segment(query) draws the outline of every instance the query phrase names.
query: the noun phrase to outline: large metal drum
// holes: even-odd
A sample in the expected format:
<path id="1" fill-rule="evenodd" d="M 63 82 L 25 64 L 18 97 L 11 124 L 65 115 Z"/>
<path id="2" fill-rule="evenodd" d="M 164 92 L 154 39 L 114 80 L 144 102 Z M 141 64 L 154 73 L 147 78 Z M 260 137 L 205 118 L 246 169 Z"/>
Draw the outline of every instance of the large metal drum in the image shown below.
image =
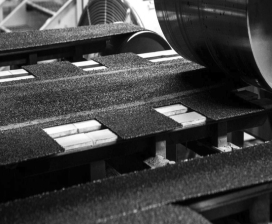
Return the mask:
<path id="1" fill-rule="evenodd" d="M 232 75 L 238 76 L 248 83 L 267 90 L 272 91 L 272 0 L 155 0 L 155 4 L 157 15 L 162 29 L 166 37 L 170 44 L 179 54 L 188 59 L 213 69 L 218 69 Z"/>

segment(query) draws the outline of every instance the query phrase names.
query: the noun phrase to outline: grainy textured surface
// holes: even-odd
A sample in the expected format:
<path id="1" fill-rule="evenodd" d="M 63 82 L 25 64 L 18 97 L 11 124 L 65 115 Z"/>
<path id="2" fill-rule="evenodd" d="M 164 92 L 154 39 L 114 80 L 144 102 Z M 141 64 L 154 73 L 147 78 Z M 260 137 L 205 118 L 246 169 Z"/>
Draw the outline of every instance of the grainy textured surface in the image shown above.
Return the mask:
<path id="1" fill-rule="evenodd" d="M 85 74 L 83 70 L 74 65 L 69 62 L 53 62 L 55 63 L 40 64 L 25 66 L 23 66 L 23 70 L 24 69 L 36 77 L 36 78 L 37 79 L 32 81 L 42 80 L 46 80 L 59 78 L 63 78 L 67 77 L 84 75 Z"/>
<path id="2" fill-rule="evenodd" d="M 55 154 L 65 150 L 62 148 L 43 131 L 39 128 L 35 127 L 25 127 L 27 128 L 14 129 L 4 132 L 0 132 L 0 165 L 6 165 L 15 163 L 23 161 Z"/>
<path id="3" fill-rule="evenodd" d="M 111 120 L 107 119 L 109 126 L 116 128 L 115 132 L 122 134 L 122 137 L 127 138 L 142 136 L 146 134 L 152 134 L 176 128 L 178 124 L 169 119 L 157 114 L 154 118 L 149 115 L 156 112 L 149 109 L 148 114 L 134 112 L 142 109 L 136 107 L 145 105 L 145 100 L 153 99 L 155 96 L 155 102 L 160 101 L 156 98 L 164 95 L 174 93 L 185 95 L 199 90 L 200 85 L 192 86 L 188 80 L 189 75 L 193 74 L 201 78 L 205 72 L 202 70 L 197 70 L 198 66 L 194 64 L 177 65 L 173 66 L 138 69 L 131 71 L 124 70 L 110 71 L 102 73 L 87 73 L 84 75 L 78 73 L 78 69 L 68 63 L 53 63 L 53 66 L 47 65 L 35 65 L 29 67 L 38 78 L 34 81 L 30 83 L 23 83 L 0 87 L 1 93 L 0 98 L 1 102 L 0 113 L 0 128 L 3 136 L 9 136 L 13 132 L 7 131 L 19 127 L 32 127 L 31 123 L 36 124 L 35 128 L 42 128 L 96 118 L 98 114 L 103 115 L 108 118 L 107 113 L 112 114 L 111 110 L 115 110 L 119 108 L 129 108 L 123 111 L 125 116 L 130 110 L 134 115 L 131 119 L 131 123 L 126 123 L 126 127 L 122 128 L 112 124 L 113 119 L 118 119 L 118 116 L 111 117 Z M 7 152 L 2 158 L 2 164 L 8 164 L 34 158 L 41 157 L 59 152 L 60 149 L 47 147 L 51 145 L 45 141 L 28 143 L 28 139 L 27 132 L 20 128 L 21 133 L 19 134 L 22 138 L 20 142 L 20 147 L 15 147 L 7 142 L 1 146 L 2 152 Z M 135 124 L 139 125 L 138 121 L 146 122 L 153 125 L 147 126 L 143 126 L 138 130 L 135 129 Z M 48 72 L 42 75 L 40 70 L 40 66 Z M 196 68 L 195 72 L 187 74 L 186 71 Z M 58 78 L 51 79 L 56 73 Z M 124 132 L 132 127 L 130 132 L 126 133 Z M 211 82 L 213 84 L 217 84 L 217 81 Z M 124 116 L 119 113 L 121 118 Z M 161 123 L 156 124 L 157 120 Z M 44 144 L 42 148 L 39 145 Z M 22 150 L 18 153 L 19 148 Z M 131 107 L 135 109 L 128 109 Z"/>
<path id="4" fill-rule="evenodd" d="M 236 117 L 253 113 L 264 110 L 259 107 L 255 105 L 246 102 L 233 95 L 230 95 L 225 91 L 221 89 L 211 91 L 207 91 L 204 93 L 193 95 L 185 98 L 180 101 L 187 106 L 194 110 L 199 112 L 208 117 L 215 120 L 219 120 L 228 119 L 234 117 Z"/>
<path id="5" fill-rule="evenodd" d="M 25 49 L 30 49 L 36 47 L 43 47 L 56 44 L 72 43 L 75 42 L 95 39 L 105 37 L 113 36 L 123 34 L 132 33 L 144 30 L 144 29 L 138 26 L 132 25 L 125 23 L 121 23 L 117 24 L 107 24 L 91 26 L 85 26 L 73 28 L 57 29 L 38 31 L 33 31 L 14 33 L 9 33 L 1 34 L 0 50 L 1 52 L 8 51 L 13 51 Z"/>
<path id="6" fill-rule="evenodd" d="M 250 113 L 255 113 L 261 111 L 256 107 L 245 105 L 236 99 L 231 103 L 220 101 L 220 96 L 215 100 L 211 97 L 205 97 L 205 91 L 225 85 L 224 77 L 218 75 L 214 76 L 200 66 L 193 63 L 177 63 L 161 64 L 140 68 L 136 65 L 130 69 L 120 68 L 116 69 L 111 68 L 104 71 L 88 72 L 83 73 L 68 62 L 43 65 L 38 65 L 26 67 L 37 77 L 28 82 L 16 83 L 6 86 L 0 86 L 0 99 L 1 103 L 0 112 L 0 129 L 3 135 L 7 136 L 12 133 L 4 131 L 20 127 L 36 125 L 41 128 L 98 118 L 122 138 L 127 139 L 155 134 L 161 132 L 175 129 L 179 124 L 147 108 L 162 106 L 177 103 L 183 103 L 209 117 L 222 119 Z M 32 145 L 27 144 L 27 135 L 21 133 L 22 155 L 23 160 L 34 158 L 56 153 L 59 149 L 47 147 L 47 142 L 43 142 L 48 151 L 43 149 L 40 154 L 35 151 L 42 144 L 34 141 Z M 2 163 L 6 164 L 21 161 L 17 152 L 18 148 L 11 146 L 6 142 L 2 147 L 3 152 L 9 150 L 9 154 L 2 158 Z M 134 56 L 129 55 L 126 60 L 130 61 Z M 117 56 L 122 58 L 126 54 Z"/>
<path id="7" fill-rule="evenodd" d="M 145 100 L 161 97 L 166 98 L 171 97 L 176 94 L 180 96 L 184 96 L 194 92 L 202 91 L 208 88 L 206 85 L 212 86 L 222 82 L 215 80 L 207 80 L 207 74 L 195 64 L 187 64 L 183 65 L 176 64 L 173 66 L 160 66 L 156 67 L 119 71 L 114 72 L 112 71 L 99 74 L 92 74 L 84 76 L 76 74 L 72 77 L 67 77 L 62 79 L 50 80 L 21 84 L 15 84 L 11 86 L 4 86 L 0 87 L 1 94 L 0 98 L 2 105 L 0 109 L 0 126 L 16 123 L 29 121 L 35 119 L 41 119 L 84 111 L 90 111 L 128 104 L 137 105 L 138 101 L 144 103 Z M 194 78 L 200 81 L 194 83 Z"/>
<path id="8" fill-rule="evenodd" d="M 156 134 L 165 131 L 169 131 L 179 127 L 181 127 L 181 125 L 175 122 L 171 119 L 157 112 L 151 108 L 140 106 L 136 107 L 132 107 L 123 109 L 108 111 L 107 112 L 98 114 L 96 118 L 102 123 L 115 132 L 119 136 L 124 139 L 130 139 L 143 136 L 147 136 L 152 134 Z"/>
<path id="9" fill-rule="evenodd" d="M 101 64 L 105 65 L 106 67 L 113 68 L 119 68 L 123 69 L 127 68 L 128 69 L 132 67 L 142 67 L 150 65 L 154 65 L 154 64 L 146 59 L 144 59 L 135 54 L 131 53 L 127 53 L 123 54 L 117 54 L 108 56 L 100 57 L 93 58 L 92 60 L 96 61 Z"/>
<path id="10" fill-rule="evenodd" d="M 83 185 L 60 191 L 50 193 L 0 205 L 0 223 L 76 223 L 83 223 L 85 222 L 94 223 L 98 220 L 111 218 L 130 213 L 137 210 L 164 205 L 168 203 L 180 201 L 241 188 L 272 181 L 272 143 L 265 144 L 229 153 L 216 154 L 209 157 L 200 158 L 177 164 L 160 168 L 133 173 L 129 175 L 121 176 Z"/>
<path id="11" fill-rule="evenodd" d="M 205 219 L 200 215 L 194 211 L 189 209 L 190 208 L 179 206 L 163 206 L 157 208 L 144 211 L 131 214 L 127 216 L 121 216 L 120 218 L 112 219 L 109 220 L 104 223 L 109 224 L 111 223 L 114 224 L 160 224 L 195 224 L 209 224 L 210 222 Z"/>

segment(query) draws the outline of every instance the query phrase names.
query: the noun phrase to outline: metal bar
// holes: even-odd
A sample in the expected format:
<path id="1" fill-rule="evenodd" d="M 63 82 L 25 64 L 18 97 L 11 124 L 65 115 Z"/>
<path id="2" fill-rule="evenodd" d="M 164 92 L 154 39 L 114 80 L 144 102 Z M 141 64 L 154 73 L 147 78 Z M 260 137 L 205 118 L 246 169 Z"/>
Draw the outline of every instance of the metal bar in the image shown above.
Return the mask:
<path id="1" fill-rule="evenodd" d="M 249 217 L 250 223 L 255 224 L 267 223 L 270 222 L 270 194 L 264 194 L 255 198 L 249 210 Z"/>
<path id="2" fill-rule="evenodd" d="M 227 132 L 228 134 L 227 127 L 227 122 L 219 122 L 216 126 L 214 130 L 214 133 L 212 137 L 212 145 L 218 148 L 221 147 L 227 146 Z"/>
<path id="3" fill-rule="evenodd" d="M 90 180 L 92 181 L 101 179 L 106 177 L 106 169 L 105 162 L 104 160 L 100 160 L 100 161 L 91 162 L 90 167 Z"/>

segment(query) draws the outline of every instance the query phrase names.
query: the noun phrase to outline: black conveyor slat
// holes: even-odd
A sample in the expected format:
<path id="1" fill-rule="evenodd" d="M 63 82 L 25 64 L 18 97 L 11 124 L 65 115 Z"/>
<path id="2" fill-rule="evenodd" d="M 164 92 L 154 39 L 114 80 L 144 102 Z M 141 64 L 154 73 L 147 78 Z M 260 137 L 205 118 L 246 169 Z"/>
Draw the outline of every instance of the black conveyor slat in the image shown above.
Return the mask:
<path id="1" fill-rule="evenodd" d="M 190 107 L 192 103 L 187 103 L 187 99 L 181 100 L 186 96 L 212 88 L 216 86 L 225 84 L 224 80 L 209 80 L 209 73 L 204 69 L 198 69 L 192 64 L 175 64 L 172 66 L 156 66 L 120 71 L 109 70 L 95 75 L 75 72 L 74 74 L 69 73 L 70 67 L 56 67 L 61 68 L 54 73 L 64 74 L 68 73 L 70 77 L 55 79 L 57 80 L 45 80 L 52 77 L 48 74 L 44 81 L 39 81 L 35 79 L 28 81 L 19 81 L 15 83 L 23 83 L 0 87 L 1 94 L 0 97 L 3 107 L 0 108 L 0 126 L 29 121 L 35 119 L 43 119 L 77 112 L 111 108 L 120 105 L 137 105 L 140 101 L 141 105 L 150 100 L 156 99 L 157 104 L 164 100 L 169 101 L 174 98 L 179 98 L 182 102 Z M 238 110 L 240 115 L 244 115 L 262 111 L 256 106 L 247 104 L 237 98 L 227 101 L 227 105 L 230 109 L 217 114 L 218 119 L 223 119 L 233 117 L 234 115 L 233 111 Z M 205 110 L 201 110 L 202 115 L 209 116 L 208 112 L 212 111 L 217 104 L 217 108 L 224 106 L 224 100 L 220 101 L 216 100 L 214 103 L 207 103 Z M 45 65 L 34 65 L 36 72 L 34 76 L 41 77 L 44 71 L 38 71 Z M 201 101 L 203 97 L 200 93 L 199 95 L 192 96 L 195 101 Z M 212 102 L 219 97 L 215 94 L 205 100 Z M 49 74 L 54 74 L 51 70 Z M 240 110 L 241 106 L 244 109 Z"/>
<path id="2" fill-rule="evenodd" d="M 229 153 L 218 154 L 203 158 L 200 158 L 160 168 L 138 172 L 127 175 L 86 184 L 59 191 L 37 196 L 0 205 L 0 223 L 66 223 L 66 221 L 73 223 L 78 222 L 82 223 L 87 220 L 92 223 L 102 219 L 107 219 L 111 217 L 116 217 L 133 212 L 136 210 L 143 210 L 152 208 L 175 202 L 180 202 L 186 200 L 228 191 L 270 182 L 272 181 L 272 142 Z"/>
<path id="3" fill-rule="evenodd" d="M 208 117 L 214 120 L 219 120 L 228 119 L 252 113 L 254 110 L 257 111 L 256 105 L 250 104 L 234 95 L 229 95 L 224 88 L 208 91 L 204 93 L 189 96 L 182 99 L 181 103 L 189 107 L 194 110 L 199 112 Z M 259 111 L 262 110 L 260 106 Z"/>
<path id="4" fill-rule="evenodd" d="M 123 109 L 107 111 L 106 113 L 102 113 L 98 114 L 96 118 L 102 123 L 115 132 L 119 136 L 124 139 L 131 139 L 139 137 L 146 136 L 176 129 L 177 128 L 182 126 L 171 119 L 157 112 L 151 108 L 146 107 L 142 106 L 137 107 L 131 107 Z"/>
<path id="5" fill-rule="evenodd" d="M 146 64 L 141 69 L 136 62 L 130 69 L 120 69 L 109 68 L 103 71 L 84 72 L 67 62 L 56 63 L 43 65 L 34 65 L 26 68 L 37 77 L 29 81 L 20 81 L 0 84 L 0 99 L 1 103 L 0 112 L 0 139 L 11 134 L 10 130 L 18 131 L 23 138 L 21 141 L 22 149 L 27 151 L 14 156 L 18 150 L 6 143 L 1 145 L 0 154 L 7 155 L 2 157 L 2 164 L 8 164 L 52 154 L 57 153 L 59 149 L 51 151 L 50 147 L 46 146 L 48 142 L 44 141 L 29 146 L 27 132 L 23 129 L 28 127 L 41 128 L 93 119 L 99 119 L 114 132 L 124 139 L 130 139 L 142 136 L 148 136 L 167 131 L 173 130 L 180 125 L 165 116 L 156 113 L 152 108 L 179 103 L 187 104 L 188 99 L 202 99 L 208 89 L 220 88 L 226 84 L 224 77 L 217 74 L 214 78 L 207 70 L 196 64 L 187 62 L 179 63 L 172 62 L 168 64 L 150 66 Z M 227 103 L 228 110 L 217 112 L 220 119 L 233 118 L 235 111 L 239 111 L 239 115 L 257 114 L 263 110 L 235 98 Z M 208 103 L 205 109 L 201 113 L 205 116 L 210 116 L 209 112 L 216 108 L 216 103 L 221 107 L 223 102 Z M 48 152 L 45 151 L 37 156 L 35 151 L 42 143 L 48 148 Z M 128 61 L 119 56 L 115 59 L 130 62 L 131 56 Z M 211 96 L 208 100 L 214 102 L 213 98 L 218 96 Z M 10 155 L 4 152 L 9 151 Z M 23 158 L 18 157 L 23 154 Z M 119 125 L 118 120 L 122 121 Z"/>
<path id="6" fill-rule="evenodd" d="M 37 119 L 42 119 L 83 111 L 93 111 L 99 109 L 106 109 L 109 107 L 115 107 L 121 104 L 137 104 L 137 101 L 142 101 L 169 94 L 177 93 L 181 95 L 186 95 L 194 92 L 206 87 L 205 77 L 201 79 L 205 74 L 205 70 L 198 69 L 198 65 L 186 63 L 188 64 L 176 64 L 172 66 L 147 67 L 140 69 L 122 70 L 124 71 L 112 70 L 101 72 L 92 73 L 85 72 L 84 75 L 75 72 L 73 77 L 66 77 L 53 80 L 46 80 L 51 78 L 49 74 L 44 80 L 19 81 L 9 86 L 0 86 L 1 93 L 0 97 L 1 103 L 6 106 L 0 108 L 0 126 Z M 46 65 L 33 65 L 36 71 L 34 75 L 41 78 L 43 73 L 39 68 L 42 68 Z M 66 74 L 71 70 L 63 66 L 58 68 L 54 73 Z M 209 87 L 221 81 L 220 80 L 208 81 Z M 193 75 L 199 78 L 200 83 L 193 83 Z"/>
<path id="7" fill-rule="evenodd" d="M 41 128 L 33 127 L 28 127 L 16 129 L 12 129 L 4 132 L 0 132 L 0 165 L 8 165 L 28 160 L 47 156 L 56 154 L 64 151 L 64 149 L 57 144 L 52 138 L 45 133 Z"/>
<path id="8" fill-rule="evenodd" d="M 69 62 L 52 62 L 54 63 L 40 64 L 33 65 L 27 66 L 23 66 L 23 70 L 24 69 L 28 72 L 36 77 L 37 78 L 31 81 L 44 80 L 48 80 L 52 79 L 69 77 L 77 75 L 79 76 L 85 74 L 83 70 L 74 65 Z"/>
<path id="9" fill-rule="evenodd" d="M 69 60 L 80 61 L 83 55 L 92 53 L 103 52 L 107 46 L 106 42 L 114 38 L 121 39 L 125 36 L 134 34 L 145 29 L 134 25 L 124 23 L 120 24 L 106 24 L 90 26 L 85 26 L 73 28 L 57 29 L 38 31 L 38 30 L 13 33 L 5 33 L 1 34 L 0 51 L 0 66 L 7 66 L 14 65 L 19 66 L 29 64 L 35 64 L 39 61 L 60 58 L 69 58 Z"/>
<path id="10" fill-rule="evenodd" d="M 138 26 L 122 23 L 118 24 L 106 24 L 91 26 L 85 26 L 73 28 L 57 29 L 38 31 L 39 30 L 33 31 L 24 32 L 16 33 L 9 33 L 1 34 L 0 50 L 0 54 L 7 52 L 13 52 L 27 50 L 33 48 L 37 51 L 39 47 L 47 48 L 53 45 L 57 45 L 73 43 L 78 43 L 82 41 L 94 41 L 99 38 L 108 37 L 124 34 L 132 33 L 144 30 L 144 29 Z"/>

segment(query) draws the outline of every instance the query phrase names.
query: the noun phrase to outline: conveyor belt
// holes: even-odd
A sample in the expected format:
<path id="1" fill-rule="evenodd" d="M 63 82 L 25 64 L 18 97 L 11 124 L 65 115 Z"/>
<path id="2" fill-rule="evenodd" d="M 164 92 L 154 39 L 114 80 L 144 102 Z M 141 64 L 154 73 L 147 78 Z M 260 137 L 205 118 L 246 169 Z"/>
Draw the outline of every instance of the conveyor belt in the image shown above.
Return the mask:
<path id="1" fill-rule="evenodd" d="M 229 119 L 235 117 L 246 115 L 258 110 L 254 105 L 241 100 L 234 96 L 226 94 L 226 90 L 223 88 L 213 90 L 191 96 L 186 97 L 181 99 L 181 103 L 200 113 L 201 113 L 210 118 L 214 120 L 220 120 Z M 259 111 L 261 111 L 260 107 Z"/>
<path id="2" fill-rule="evenodd" d="M 88 41 L 101 38 L 107 37 L 109 38 L 113 36 L 132 33 L 144 30 L 143 28 L 136 26 L 123 23 L 117 24 L 107 24 L 92 26 L 86 26 L 74 28 L 59 29 L 38 31 L 32 31 L 16 33 L 7 33 L 1 35 L 1 41 L 0 48 L 1 54 L 11 51 L 14 53 L 15 51 L 24 50 L 31 48 L 43 47 L 43 48 L 54 45 L 59 44 L 64 44 L 83 41 Z"/>
<path id="3" fill-rule="evenodd" d="M 133 173 L 132 174 L 109 179 L 74 187 L 68 189 L 36 196 L 23 200 L 19 200 L 0 205 L 0 223 L 52 223 L 53 221 L 61 223 L 73 222 L 80 220 L 92 223 L 126 215 L 137 211 L 150 209 L 174 202 L 180 202 L 195 198 L 200 198 L 204 196 L 213 195 L 217 193 L 253 186 L 263 183 L 270 183 L 272 179 L 271 171 L 272 167 L 272 158 L 271 143 L 265 144 L 229 153 L 218 154 L 203 158 L 195 159 L 190 161 L 155 169 Z"/>
<path id="4" fill-rule="evenodd" d="M 3 139 L 4 143 L 0 147 L 2 153 L 1 164 L 5 165 L 57 153 L 62 150 L 58 147 L 50 147 L 47 152 L 40 144 L 47 145 L 46 139 L 42 142 L 33 141 L 30 146 L 27 139 L 28 127 L 39 128 L 46 128 L 64 124 L 96 119 L 116 133 L 123 139 L 131 139 L 139 137 L 145 137 L 159 133 L 173 130 L 182 126 L 169 118 L 158 113 L 153 108 L 179 103 L 183 103 L 205 115 L 216 120 L 228 119 L 238 116 L 257 114 L 263 110 L 258 107 L 251 105 L 234 97 L 230 100 L 218 100 L 218 98 L 223 99 L 223 95 L 212 94 L 208 97 L 202 98 L 208 94 L 207 90 L 220 88 L 228 84 L 223 76 L 216 75 L 215 77 L 207 70 L 195 64 L 184 61 L 180 62 L 171 61 L 167 64 L 155 64 L 144 63 L 142 69 L 136 62 L 129 70 L 127 65 L 123 65 L 124 69 L 116 68 L 110 68 L 98 71 L 85 72 L 66 62 L 41 65 L 34 65 L 26 68 L 37 78 L 29 80 L 2 83 L 0 88 L 3 93 L 0 97 L 2 104 L 0 111 L 0 128 L 2 136 L 10 136 Z M 18 153 L 18 145 L 13 143 L 14 147 L 8 144 L 13 128 L 18 135 L 23 137 L 20 142 L 22 149 L 27 148 L 25 152 Z M 131 58 L 138 58 L 129 54 L 115 56 L 117 63 L 131 62 Z M 203 99 L 207 100 L 205 106 L 199 107 Z M 216 114 L 210 113 L 217 107 Z M 41 151 L 35 152 L 38 147 Z M 56 73 L 56 79 L 52 78 Z M 51 139 L 47 140 L 50 145 Z"/>
<path id="5" fill-rule="evenodd" d="M 71 77 L 76 75 L 78 76 L 83 75 L 85 74 L 83 70 L 75 66 L 69 62 L 53 62 L 55 63 L 46 64 L 42 64 L 27 66 L 23 66 L 24 69 L 35 76 L 35 79 L 31 81 L 43 80 L 47 80 L 59 78 L 66 78 Z"/>
<path id="6" fill-rule="evenodd" d="M 72 58 L 73 61 L 78 61 L 82 60 L 82 55 L 87 54 L 101 52 L 105 51 L 107 46 L 106 41 L 119 41 L 145 29 L 137 26 L 124 23 L 119 24 L 106 24 L 91 26 L 84 26 L 75 28 L 57 29 L 38 31 L 39 30 L 25 32 L 13 33 L 6 33 L 1 35 L 0 52 L 0 66 L 7 66 L 14 65 L 19 66 L 29 64 L 35 64 L 39 61 L 44 60 L 60 58 Z"/>
<path id="7" fill-rule="evenodd" d="M 39 127 L 35 127 L 31 126 L 33 127 L 28 127 L 20 129 L 14 129 L 3 132 L 0 132 L 0 166 L 5 165 L 12 164 L 16 162 L 21 162 L 32 159 L 39 158 L 58 153 L 63 152 L 65 150 L 61 147 L 41 129 Z"/>
<path id="8" fill-rule="evenodd" d="M 134 138 L 156 134 L 161 132 L 173 130 L 181 126 L 180 124 L 165 116 L 160 114 L 151 108 L 143 106 L 138 106 L 136 107 L 131 107 L 123 109 L 115 110 L 108 111 L 104 113 L 98 114 L 96 118 L 102 123 L 118 134 L 121 138 L 125 139 L 129 139 Z"/>
<path id="9" fill-rule="evenodd" d="M 112 70 L 102 72 L 96 75 L 86 73 L 84 76 L 75 72 L 73 77 L 42 81 L 36 81 L 33 79 L 29 81 L 19 81 L 11 86 L 1 87 L 1 92 L 6 94 L 1 95 L 1 99 L 5 107 L 1 108 L 1 118 L 0 126 L 16 123 L 24 122 L 36 119 L 42 119 L 83 111 L 94 111 L 98 109 L 104 109 L 122 104 L 134 104 L 137 102 L 175 93 L 181 96 L 204 90 L 209 86 L 218 84 L 217 80 L 213 81 L 208 79 L 205 83 L 205 78 L 199 80 L 198 84 L 194 83 L 192 74 L 186 72 L 198 67 L 197 65 L 188 63 L 184 64 L 177 64 L 161 67 L 162 66 L 138 69 L 131 69 L 122 71 L 116 70 L 115 72 Z M 195 73 L 197 77 L 205 76 L 205 70 L 197 69 L 190 73 Z M 34 65 L 38 73 L 33 76 L 41 76 L 42 72 Z M 56 73 L 68 73 L 63 66 L 64 71 L 57 70 Z M 45 65 L 39 65 L 43 69 Z M 50 67 L 50 63 L 46 66 Z"/>

